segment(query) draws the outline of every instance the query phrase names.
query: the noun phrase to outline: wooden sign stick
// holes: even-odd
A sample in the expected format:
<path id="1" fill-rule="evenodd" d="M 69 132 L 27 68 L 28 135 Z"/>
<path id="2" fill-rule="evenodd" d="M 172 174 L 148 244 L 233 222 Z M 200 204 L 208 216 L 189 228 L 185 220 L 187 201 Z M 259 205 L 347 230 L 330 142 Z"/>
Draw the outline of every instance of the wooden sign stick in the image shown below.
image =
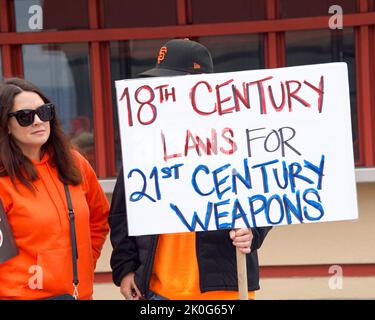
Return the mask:
<path id="1" fill-rule="evenodd" d="M 246 254 L 242 253 L 239 248 L 236 247 L 236 251 L 237 269 L 238 281 L 239 295 L 239 299 L 242 300 L 248 300 L 248 288 L 247 275 Z"/>

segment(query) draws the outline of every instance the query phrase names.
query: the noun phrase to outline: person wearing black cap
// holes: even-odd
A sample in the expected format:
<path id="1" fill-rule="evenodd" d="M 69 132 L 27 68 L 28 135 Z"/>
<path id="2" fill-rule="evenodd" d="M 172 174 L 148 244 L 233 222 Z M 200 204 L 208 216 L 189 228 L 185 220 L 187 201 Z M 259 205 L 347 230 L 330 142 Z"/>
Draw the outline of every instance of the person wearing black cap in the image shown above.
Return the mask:
<path id="1" fill-rule="evenodd" d="M 110 230 L 110 237 L 113 248 L 111 263 L 113 281 L 118 286 L 126 299 L 185 299 L 189 300 L 198 299 L 238 299 L 238 293 L 235 246 L 239 247 L 242 252 L 247 254 L 247 263 L 249 298 L 254 298 L 254 291 L 259 289 L 259 270 L 257 252 L 270 229 L 269 227 L 249 229 L 225 230 L 140 236 L 134 237 L 128 236 L 127 227 L 124 181 L 122 168 L 118 176 L 112 199 L 109 217 Z M 160 48 L 155 67 L 140 74 L 139 77 L 152 77 L 184 75 L 213 72 L 213 64 L 210 52 L 206 47 L 196 42 L 185 39 L 173 39 Z"/>

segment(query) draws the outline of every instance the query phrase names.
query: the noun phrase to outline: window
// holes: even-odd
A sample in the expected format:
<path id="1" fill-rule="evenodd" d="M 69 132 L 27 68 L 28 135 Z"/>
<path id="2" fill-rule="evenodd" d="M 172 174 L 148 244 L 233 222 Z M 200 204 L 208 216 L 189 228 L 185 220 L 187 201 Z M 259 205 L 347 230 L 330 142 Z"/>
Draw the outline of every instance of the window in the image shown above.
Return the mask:
<path id="1" fill-rule="evenodd" d="M 14 0 L 15 19 L 17 32 L 26 32 L 45 31 L 64 30 L 81 29 L 88 28 L 88 7 L 87 0 L 66 0 L 62 1 L 48 0 Z"/>
<path id="2" fill-rule="evenodd" d="M 286 52 L 286 66 L 292 66 L 310 64 L 334 62 L 342 61 L 347 63 L 348 67 L 350 91 L 350 99 L 352 115 L 352 125 L 354 149 L 354 155 L 355 161 L 359 161 L 358 129 L 358 125 L 356 99 L 356 81 L 354 33 L 353 28 L 346 27 L 342 30 L 338 30 L 334 31 L 326 30 L 300 31 L 286 32 L 285 36 Z"/>
<path id="3" fill-rule="evenodd" d="M 155 64 L 157 55 L 161 46 L 170 39 L 158 39 L 156 40 L 136 40 L 111 42 L 110 46 L 111 60 L 111 74 L 113 98 L 114 129 L 115 135 L 115 152 L 116 166 L 117 170 L 121 167 L 121 158 L 122 160 L 118 121 L 117 103 L 115 93 L 115 81 L 123 79 L 136 78 L 138 74 L 154 66 Z"/>
<path id="4" fill-rule="evenodd" d="M 344 13 L 356 13 L 356 1 L 350 0 L 329 0 L 311 1 L 289 0 L 279 0 L 279 18 L 293 18 L 304 17 L 323 16 L 327 16 L 330 6 L 334 5 L 338 5 L 342 7 Z"/>
<path id="5" fill-rule="evenodd" d="M 264 61 L 263 38 L 262 36 L 251 34 L 253 35 L 234 35 L 226 36 L 204 37 L 200 37 L 196 40 L 206 46 L 210 51 L 213 59 L 215 72 L 225 72 L 258 69 L 264 68 Z"/>
<path id="6" fill-rule="evenodd" d="M 135 27 L 149 27 L 158 26 L 177 25 L 177 18 L 176 14 L 177 10 L 176 5 L 176 0 L 151 1 L 147 0 L 139 0 L 135 1 L 129 0 L 103 0 L 104 8 L 104 22 L 106 28 Z"/>
<path id="7" fill-rule="evenodd" d="M 39 86 L 44 93 L 57 105 L 57 112 L 63 128 L 70 138 L 72 143 L 87 157 L 91 164 L 95 167 L 95 161 L 94 157 L 95 146 L 93 134 L 93 113 L 91 107 L 91 99 L 89 69 L 88 58 L 88 44 L 65 44 L 27 45 L 23 45 L 22 49 L 23 53 L 24 77 Z"/>
<path id="8" fill-rule="evenodd" d="M 260 20 L 265 19 L 265 1 L 253 0 L 233 0 L 229 1 L 223 0 L 191 0 L 192 22 L 193 24 L 206 23 L 212 23 L 233 22 L 237 21 Z"/>
<path id="9" fill-rule="evenodd" d="M 170 39 L 158 39 L 154 40 L 139 40 L 119 41 L 111 42 L 110 46 L 111 58 L 111 67 L 112 79 L 113 81 L 127 78 L 135 78 L 139 72 L 140 73 L 154 66 L 160 47 Z"/>

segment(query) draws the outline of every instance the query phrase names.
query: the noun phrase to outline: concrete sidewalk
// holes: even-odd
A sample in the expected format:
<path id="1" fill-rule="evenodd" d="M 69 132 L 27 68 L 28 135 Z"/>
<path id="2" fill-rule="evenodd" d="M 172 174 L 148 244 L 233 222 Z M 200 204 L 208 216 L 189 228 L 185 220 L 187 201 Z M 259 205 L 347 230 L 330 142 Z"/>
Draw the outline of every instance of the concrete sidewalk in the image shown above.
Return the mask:
<path id="1" fill-rule="evenodd" d="M 257 293 L 256 299 L 263 300 L 314 299 L 375 299 L 375 277 L 344 277 L 342 283 L 342 288 L 330 289 L 328 277 L 292 277 L 290 278 L 273 278 L 261 279 L 261 289 Z M 95 284 L 94 289 L 94 300 L 119 300 L 123 299 L 118 287 L 112 284 L 105 283 L 103 284 Z"/>

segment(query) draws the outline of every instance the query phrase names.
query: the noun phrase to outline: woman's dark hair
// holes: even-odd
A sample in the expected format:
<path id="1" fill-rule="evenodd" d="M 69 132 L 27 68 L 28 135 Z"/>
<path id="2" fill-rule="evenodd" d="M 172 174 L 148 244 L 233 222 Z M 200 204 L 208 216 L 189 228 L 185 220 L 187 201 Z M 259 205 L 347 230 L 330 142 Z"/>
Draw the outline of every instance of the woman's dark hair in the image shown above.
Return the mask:
<path id="1" fill-rule="evenodd" d="M 33 92 L 39 95 L 45 104 L 51 102 L 36 85 L 26 80 L 18 78 L 10 78 L 0 83 L 0 176 L 9 176 L 15 188 L 17 179 L 30 189 L 34 189 L 32 182 L 38 179 L 38 175 L 35 167 L 31 160 L 25 156 L 12 137 L 8 132 L 8 113 L 10 113 L 14 104 L 14 98 L 22 92 Z M 42 148 L 51 154 L 49 160 L 52 166 L 56 166 L 58 171 L 60 180 L 64 183 L 76 185 L 82 182 L 82 177 L 76 162 L 73 157 L 71 144 L 62 129 L 59 121 L 56 117 L 50 121 L 50 135 L 47 141 Z"/>

